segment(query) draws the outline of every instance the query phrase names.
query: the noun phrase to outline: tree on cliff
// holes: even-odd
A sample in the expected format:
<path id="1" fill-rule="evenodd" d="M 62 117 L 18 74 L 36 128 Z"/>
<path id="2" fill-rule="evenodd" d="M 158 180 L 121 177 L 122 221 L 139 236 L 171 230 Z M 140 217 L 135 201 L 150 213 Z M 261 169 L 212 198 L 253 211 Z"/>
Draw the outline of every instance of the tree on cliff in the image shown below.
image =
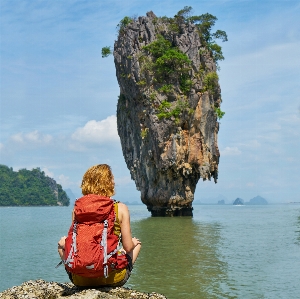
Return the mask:
<path id="1" fill-rule="evenodd" d="M 120 91 L 117 109 L 117 124 L 124 157 L 132 178 L 141 192 L 141 199 L 153 216 L 163 216 L 192 215 L 192 203 L 197 182 L 200 178 L 204 180 L 213 178 L 216 183 L 218 176 L 219 152 L 217 141 L 217 136 L 220 125 L 218 121 L 225 114 L 221 109 L 221 91 L 218 81 L 218 61 L 224 59 L 221 47 L 216 43 L 216 39 L 227 40 L 226 32 L 219 30 L 211 33 L 217 18 L 209 13 L 198 16 L 191 16 L 191 7 L 186 6 L 172 18 L 158 17 L 152 12 L 148 12 L 146 17 L 131 18 L 126 17 L 118 24 L 118 38 L 115 42 L 113 54 Z M 101 56 L 106 57 L 112 50 L 108 47 L 103 47 Z"/>
<path id="2" fill-rule="evenodd" d="M 58 185 L 53 179 L 46 176 L 44 172 L 37 168 L 31 170 L 23 169 L 16 172 L 11 168 L 4 165 L 0 165 L 0 206 L 29 206 L 52 205 L 62 205 L 69 206 L 69 199 L 67 195 L 59 183 Z"/>
<path id="3" fill-rule="evenodd" d="M 192 6 L 186 6 L 178 12 L 175 18 L 183 18 L 186 22 L 190 22 L 194 24 L 198 27 L 201 40 L 207 47 L 211 52 L 215 62 L 218 63 L 219 60 L 225 60 L 223 55 L 221 46 L 216 43 L 216 39 L 221 39 L 223 42 L 228 41 L 227 35 L 225 31 L 219 30 L 213 33 L 211 32 L 212 28 L 217 20 L 217 17 L 212 15 L 208 13 L 197 16 L 190 16 L 192 10 Z"/>
<path id="4" fill-rule="evenodd" d="M 215 62 L 218 63 L 219 60 L 225 60 L 222 52 L 222 47 L 216 43 L 216 39 L 221 39 L 223 43 L 228 40 L 226 32 L 222 30 L 218 30 L 213 33 L 211 31 L 217 20 L 217 17 L 208 13 L 197 16 L 191 16 L 192 10 L 192 6 L 186 6 L 181 10 L 172 18 L 162 17 L 165 19 L 169 20 L 172 25 L 176 24 L 183 22 L 189 22 L 196 25 L 198 27 L 200 36 L 202 41 L 212 53 Z M 135 20 L 127 16 L 125 16 L 120 22 L 117 27 L 119 33 L 125 30 L 126 26 Z M 103 58 L 113 54 L 110 46 L 102 47 L 102 56 Z"/>

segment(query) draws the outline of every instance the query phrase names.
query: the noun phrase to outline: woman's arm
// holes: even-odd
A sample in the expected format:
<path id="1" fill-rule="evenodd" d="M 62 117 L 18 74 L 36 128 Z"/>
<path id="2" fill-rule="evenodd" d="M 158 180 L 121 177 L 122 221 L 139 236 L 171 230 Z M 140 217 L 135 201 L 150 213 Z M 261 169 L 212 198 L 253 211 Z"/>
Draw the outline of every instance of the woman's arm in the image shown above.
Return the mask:
<path id="1" fill-rule="evenodd" d="M 64 260 L 64 256 L 65 244 L 66 236 L 63 236 L 58 242 L 58 252 L 62 260 Z M 75 217 L 74 208 L 72 211 L 72 222 L 74 221 Z"/>
<path id="2" fill-rule="evenodd" d="M 118 203 L 118 209 L 119 213 L 118 217 L 120 222 L 121 230 L 122 245 L 124 249 L 127 253 L 133 250 L 137 245 L 141 244 L 141 242 L 136 238 L 132 238 L 131 230 L 130 225 L 130 216 L 129 211 L 126 205 L 122 203 Z"/>
<path id="3" fill-rule="evenodd" d="M 58 243 L 58 252 L 60 256 L 61 259 L 64 260 L 64 254 L 65 246 L 65 242 L 66 236 L 63 237 L 62 236 Z"/>

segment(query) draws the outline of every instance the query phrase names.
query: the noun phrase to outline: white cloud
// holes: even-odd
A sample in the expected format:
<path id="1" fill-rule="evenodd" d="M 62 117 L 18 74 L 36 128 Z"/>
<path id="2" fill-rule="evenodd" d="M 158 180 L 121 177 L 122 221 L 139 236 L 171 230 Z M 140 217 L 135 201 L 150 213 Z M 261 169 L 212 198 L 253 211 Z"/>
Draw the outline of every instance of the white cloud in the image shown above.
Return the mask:
<path id="1" fill-rule="evenodd" d="M 24 141 L 23 134 L 21 133 L 17 133 L 19 134 L 16 134 L 12 136 L 11 135 L 11 140 L 17 143 L 22 143 Z"/>
<path id="2" fill-rule="evenodd" d="M 257 149 L 261 147 L 261 143 L 257 140 L 255 139 L 247 140 L 247 138 L 245 138 L 245 142 L 240 143 L 240 146 L 244 148 L 245 149 L 252 150 Z"/>
<path id="3" fill-rule="evenodd" d="M 58 179 L 56 179 L 56 182 L 61 185 L 63 189 L 64 189 L 74 186 L 74 183 L 71 181 L 69 177 L 62 174 L 58 176 Z"/>
<path id="4" fill-rule="evenodd" d="M 42 134 L 36 130 L 26 134 L 22 133 L 18 133 L 14 135 L 11 136 L 11 141 L 22 144 L 49 144 L 52 140 L 53 139 L 51 135 L 47 134 Z"/>
<path id="5" fill-rule="evenodd" d="M 226 147 L 222 150 L 221 151 L 221 156 L 233 156 L 240 155 L 241 153 L 241 151 L 236 147 Z"/>
<path id="6" fill-rule="evenodd" d="M 42 171 L 44 171 L 45 175 L 51 178 L 55 177 L 54 176 L 54 173 L 50 172 L 48 168 L 44 167 L 43 169 L 42 167 Z"/>
<path id="7" fill-rule="evenodd" d="M 89 121 L 82 127 L 77 129 L 72 135 L 72 139 L 77 141 L 91 143 L 95 143 L 100 144 L 106 142 L 112 142 L 119 141 L 117 130 L 117 120 L 116 116 L 112 115 L 103 120 L 99 121 L 93 120 Z"/>

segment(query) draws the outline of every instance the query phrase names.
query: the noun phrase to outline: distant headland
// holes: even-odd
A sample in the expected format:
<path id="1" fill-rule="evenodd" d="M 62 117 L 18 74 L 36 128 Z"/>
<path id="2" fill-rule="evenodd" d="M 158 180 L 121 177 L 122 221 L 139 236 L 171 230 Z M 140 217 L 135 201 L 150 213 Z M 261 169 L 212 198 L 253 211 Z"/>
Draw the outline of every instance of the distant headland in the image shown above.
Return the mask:
<path id="1" fill-rule="evenodd" d="M 16 171 L 4 165 L 0 165 L 0 206 L 68 206 L 70 203 L 70 199 L 60 184 L 57 184 L 55 180 L 45 175 L 45 173 L 39 168 L 35 168 L 31 170 L 23 169 Z"/>

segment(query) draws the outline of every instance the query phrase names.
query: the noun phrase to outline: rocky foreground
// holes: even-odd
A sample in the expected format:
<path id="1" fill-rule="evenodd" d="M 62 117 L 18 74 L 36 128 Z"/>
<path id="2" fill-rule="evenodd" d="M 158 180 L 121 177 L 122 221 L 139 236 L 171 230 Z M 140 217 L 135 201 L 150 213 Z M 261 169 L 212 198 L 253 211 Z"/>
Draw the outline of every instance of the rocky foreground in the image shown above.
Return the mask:
<path id="1" fill-rule="evenodd" d="M 21 298 L 32 299 L 76 299 L 114 299 L 125 298 L 162 299 L 166 298 L 165 296 L 160 294 L 154 293 L 144 293 L 123 287 L 119 288 L 112 288 L 92 289 L 81 290 L 76 287 L 71 283 L 65 283 L 49 282 L 42 280 L 33 280 L 22 283 L 22 285 L 13 287 L 0 293 L 0 299 L 17 299 Z"/>

